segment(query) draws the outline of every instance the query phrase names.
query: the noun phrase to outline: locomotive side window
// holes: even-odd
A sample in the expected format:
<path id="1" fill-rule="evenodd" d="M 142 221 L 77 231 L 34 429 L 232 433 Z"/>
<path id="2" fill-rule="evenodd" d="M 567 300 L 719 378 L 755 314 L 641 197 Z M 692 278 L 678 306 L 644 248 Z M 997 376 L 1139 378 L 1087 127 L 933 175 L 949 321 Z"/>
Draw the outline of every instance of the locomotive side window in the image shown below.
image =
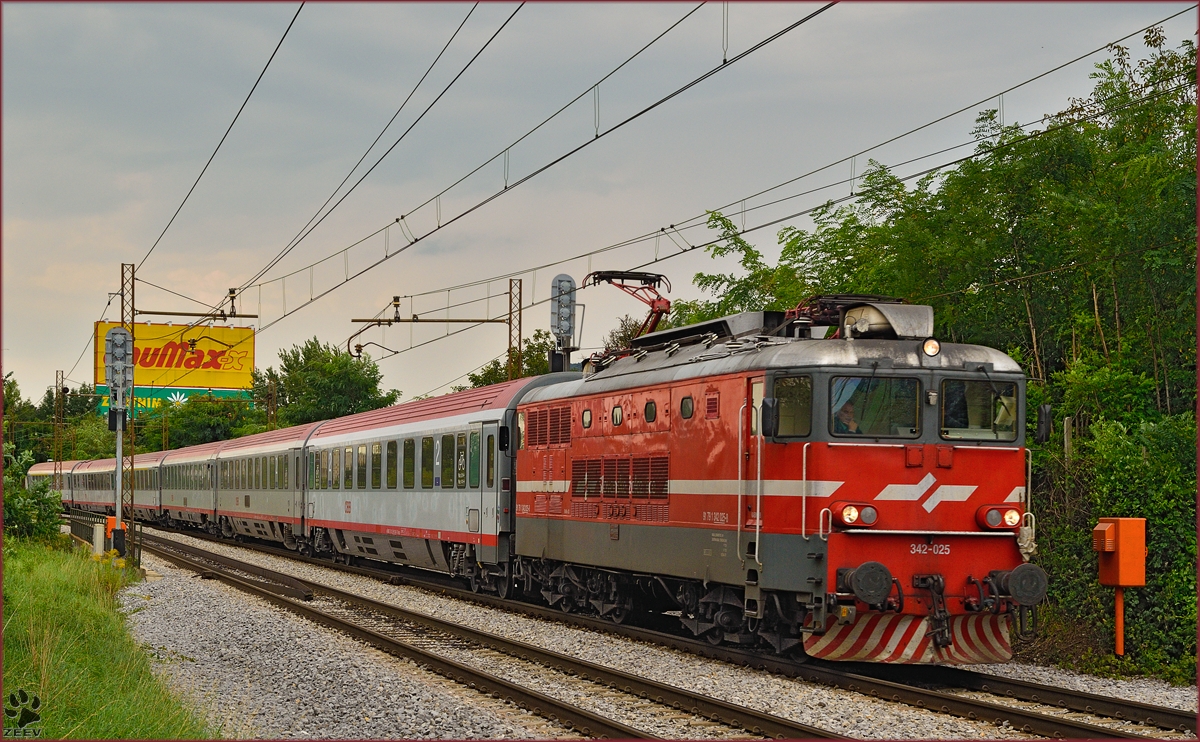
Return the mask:
<path id="1" fill-rule="evenodd" d="M 381 489 L 382 462 L 382 443 L 376 442 L 371 445 L 370 458 L 371 456 L 370 471 L 371 469 L 370 485 L 371 489 Z"/>
<path id="2" fill-rule="evenodd" d="M 842 376 L 832 378 L 830 397 L 830 431 L 837 436 L 853 436 L 913 438 L 919 436 L 919 381 L 914 378 L 893 378 L 874 376 Z"/>
<path id="3" fill-rule="evenodd" d="M 517 416 L 517 421 L 518 449 L 524 449 L 526 446 L 526 412 L 519 412 Z"/>
<path id="4" fill-rule="evenodd" d="M 648 423 L 653 423 L 656 419 L 656 403 L 652 400 L 650 400 L 645 403 L 644 410 L 644 420 Z"/>
<path id="5" fill-rule="evenodd" d="M 809 435 L 811 431 L 812 403 L 812 379 L 808 376 L 776 378 L 774 382 L 774 395 L 777 400 L 779 417 L 778 437 L 801 437 Z"/>
<path id="6" fill-rule="evenodd" d="M 613 407 L 611 415 L 612 426 L 620 426 L 623 421 L 623 411 L 620 405 L 618 405 Z"/>
<path id="7" fill-rule="evenodd" d="M 474 431 L 470 433 L 468 455 L 469 464 L 468 467 L 468 484 L 471 489 L 477 489 L 480 485 L 480 433 Z"/>
<path id="8" fill-rule="evenodd" d="M 386 448 L 387 470 L 387 489 L 396 489 L 398 481 L 398 463 L 397 459 L 398 453 L 398 446 L 395 440 L 387 441 Z"/>
<path id="9" fill-rule="evenodd" d="M 680 403 L 680 414 L 683 419 L 690 419 L 694 413 L 694 399 L 690 396 L 685 396 Z"/>
<path id="10" fill-rule="evenodd" d="M 940 435 L 946 439 L 992 440 L 1013 441 L 1016 437 L 1017 408 L 1016 403 L 1016 385 L 1012 383 L 997 383 L 981 380 L 946 379 L 942 381 Z"/>
<path id="11" fill-rule="evenodd" d="M 581 414 L 581 421 L 582 427 L 586 429 L 591 427 L 592 421 L 592 414 L 590 409 L 584 409 Z"/>
<path id="12" fill-rule="evenodd" d="M 404 459 L 403 472 L 403 487 L 407 489 L 413 489 L 415 485 L 416 452 L 414 439 L 406 439 L 403 444 Z"/>
<path id="13" fill-rule="evenodd" d="M 441 457 L 440 476 L 442 488 L 454 488 L 454 472 L 455 458 L 454 435 L 443 435 L 441 438 Z"/>
<path id="14" fill-rule="evenodd" d="M 423 437 L 421 444 L 421 488 L 428 489 L 434 486 L 434 437 Z"/>
<path id="15" fill-rule="evenodd" d="M 487 460 L 486 467 L 486 486 L 490 488 L 495 486 L 495 474 L 496 452 L 495 435 L 488 435 L 486 441 Z"/>

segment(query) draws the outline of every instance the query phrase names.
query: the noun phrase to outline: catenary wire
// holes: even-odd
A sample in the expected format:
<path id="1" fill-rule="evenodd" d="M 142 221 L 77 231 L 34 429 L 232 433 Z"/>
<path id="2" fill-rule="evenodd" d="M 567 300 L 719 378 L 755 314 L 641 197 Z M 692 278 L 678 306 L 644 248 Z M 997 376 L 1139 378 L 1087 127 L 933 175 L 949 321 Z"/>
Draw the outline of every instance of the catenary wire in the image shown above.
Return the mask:
<path id="1" fill-rule="evenodd" d="M 569 101 L 553 113 L 499 152 L 420 204 L 408 211 L 410 215 L 426 206 L 490 164 L 550 122 L 594 89 L 614 75 L 687 19 L 705 4 L 701 2 L 627 58 L 623 62 Z M 247 284 L 251 284 L 276 264 L 287 253 L 282 253 L 266 267 L 255 275 Z"/>
<path id="2" fill-rule="evenodd" d="M 1149 29 L 1170 20 L 1197 7 L 1193 5 L 1188 8 L 1142 28 L 1005 89 L 919 126 L 885 140 L 865 149 L 719 207 L 711 211 L 720 211 L 786 186 L 875 150 L 988 102 L 1002 95 L 1024 87 L 1048 75 L 1066 68 Z M 660 229 L 601 248 L 533 267 L 443 288 L 407 295 L 402 298 L 411 298 L 467 288 L 563 264 L 648 240 L 662 233 Z M 847 183 L 851 179 L 843 179 L 825 186 L 745 209 L 747 212 L 830 187 Z M 705 214 L 694 216 L 674 224 L 672 228 L 684 228 L 705 223 L 709 209 Z M 924 156 L 928 157 L 979 141 L 974 140 Z M 923 158 L 916 158 L 894 166 L 900 166 Z"/>
<path id="3" fill-rule="evenodd" d="M 380 132 L 336 188 L 302 228 L 288 243 L 283 250 L 270 261 L 250 282 L 252 282 L 263 275 L 290 251 L 304 232 L 329 204 L 368 156 L 400 114 L 461 31 L 479 4 L 477 1 L 471 8 L 421 77 Z"/>
<path id="4" fill-rule="evenodd" d="M 239 118 L 282 44 L 286 38 L 304 6 L 302 1 L 296 12 L 260 74 L 216 147 L 193 184 L 159 236 L 137 266 L 139 270 L 160 242 L 190 197 Z"/>
<path id="5" fill-rule="evenodd" d="M 308 227 L 283 251 L 264 268 L 243 284 L 241 288 L 245 289 L 297 246 L 323 222 L 390 154 L 467 71 L 524 6 L 523 1 L 508 17 L 459 72 L 383 154 L 378 159 L 323 215 Z"/>
<path id="6" fill-rule="evenodd" d="M 738 234 L 744 234 L 749 232 L 756 231 L 756 229 L 759 229 L 770 226 L 775 225 L 775 223 L 779 223 L 781 221 L 786 221 L 794 218 L 794 217 L 810 213 L 814 210 L 821 207 L 816 207 L 813 209 L 807 209 L 795 214 L 786 216 L 781 219 L 770 222 L 765 223 L 762 225 L 756 227 L 752 227 Z M 935 171 L 934 170 L 940 169 L 948 167 L 953 166 L 953 164 L 968 160 L 972 160 L 970 159 L 979 155 L 971 155 L 954 161 L 942 164 L 942 166 L 938 166 L 934 168 L 930 168 L 929 170 L 924 170 L 924 172 L 908 176 L 906 176 L 900 180 L 909 180 L 918 176 L 930 173 Z M 670 259 L 670 258 L 678 255 L 682 255 L 683 252 L 689 252 L 693 250 L 700 249 L 700 248 L 714 243 L 707 243 L 705 244 L 697 245 L 688 250 L 677 252 L 670 256 L 666 256 L 663 258 L 658 259 L 658 261 L 653 261 L 649 263 L 643 264 L 643 266 L 660 262 L 665 261 L 665 259 Z M 826 203 L 831 204 L 841 203 L 846 201 L 850 201 L 850 197 L 846 198 L 838 199 Z M 258 331 L 264 330 L 282 319 L 283 317 L 281 317 L 270 323 Z M 1030 136 L 1041 136 L 1045 133 L 1048 133 L 1052 130 L 1047 130 L 1043 132 L 1036 132 Z M 374 265 L 372 265 L 366 269 L 361 271 L 357 274 L 355 274 L 355 277 L 374 267 Z M 1101 113 L 1111 113 L 1121 108 L 1116 109 L 1111 109 L 1106 112 Z M 329 291 L 324 292 L 322 295 L 328 294 L 333 289 L 329 289 Z M 984 98 L 984 102 L 990 100 L 990 97 L 988 98 Z M 392 256 L 388 257 L 394 257 L 394 255 L 398 255 L 398 251 L 397 253 L 392 253 Z M 424 237 L 428 237 L 428 235 L 423 235 L 420 239 L 424 239 Z M 470 327 L 478 327 L 478 325 L 470 325 Z M 383 232 L 381 227 L 376 234 L 379 232 Z M 1135 101 L 1129 104 L 1133 104 L 1141 101 Z M 383 262 L 384 261 L 378 261 L 376 265 Z M 284 317 L 289 315 L 293 312 L 288 312 L 288 315 L 284 315 Z M 1147 98 L 1142 98 L 1142 100 L 1148 100 L 1148 96 Z M 445 289 L 439 289 L 439 291 L 445 291 Z M 480 283 L 485 281 L 474 282 L 476 283 Z M 1015 85 L 1013 88 L 1009 90 L 1015 89 Z M 1151 28 L 1148 25 L 1147 28 Z M 1127 36 L 1123 38 L 1129 38 Z M 588 255 L 585 252 L 584 255 Z M 551 263 L 552 265 L 557 263 Z M 517 274 L 511 274 L 514 275 L 519 275 Z M 1177 15 L 1179 13 L 1176 13 L 1176 17 Z M 1056 68 L 1061 68 L 1061 66 Z M 1007 144 L 1012 144 L 1011 142 Z M 771 188 L 767 190 L 772 190 Z M 383 259 L 388 259 L 387 257 Z M 1128 35 L 1132 36 L 1133 34 Z M 821 9 L 824 10 L 824 8 Z M 300 307 L 297 308 L 300 309 Z M 1117 40 L 1120 41 L 1122 40 Z M 1041 77 L 1043 76 L 1038 76 Z M 1154 96 L 1149 96 L 1152 97 Z M 1029 137 L 1024 137 L 1027 138 Z M 466 286 L 468 285 L 463 285 Z M 336 288 L 338 287 L 333 287 Z"/>
<path id="7" fill-rule="evenodd" d="M 943 169 L 988 155 L 1021 142 L 1049 134 L 1066 127 L 1114 113 L 1188 87 L 1188 85 L 1181 85 L 1141 97 L 1122 105 L 1068 121 L 1060 125 L 1026 135 L 942 164 L 913 174 L 897 178 L 901 182 L 906 182 Z M 836 199 L 736 232 L 740 236 L 809 214 L 819 209 L 862 199 L 869 191 L 862 191 Z M 638 270 L 721 242 L 726 238 L 720 237 L 636 266 L 629 270 Z M 381 361 L 480 326 L 480 324 L 474 324 L 410 347 L 394 351 L 375 360 Z M 1037 274 L 1015 277 L 1008 281 L 1022 280 L 1045 274 L 1092 264 L 1088 263 L 1064 266 Z M 1140 253 L 1156 248 L 1152 247 L 1103 258 L 1094 262 L 1102 262 Z M 523 306 L 522 311 L 550 301 L 548 297 Z M 935 298 L 968 290 L 961 290 L 924 298 Z M 589 288 L 585 286 L 577 290 Z"/>
<path id="8" fill-rule="evenodd" d="M 388 254 L 349 276 L 342 282 L 312 297 L 306 302 L 266 324 L 261 329 L 266 329 L 396 256 L 401 254 L 414 245 L 454 223 L 506 193 L 610 134 L 662 105 L 720 71 L 727 68 L 807 22 L 836 4 L 839 0 L 835 0 L 770 36 L 732 58 L 727 62 L 708 71 L 660 99 L 600 133 L 591 139 L 533 171 L 506 188 L 489 196 L 395 251 Z M 307 266 L 288 275 L 289 276 L 304 272 L 312 266 Z M 384 226 L 375 232 L 377 234 L 388 227 Z M 324 262 L 328 257 L 317 262 Z"/>

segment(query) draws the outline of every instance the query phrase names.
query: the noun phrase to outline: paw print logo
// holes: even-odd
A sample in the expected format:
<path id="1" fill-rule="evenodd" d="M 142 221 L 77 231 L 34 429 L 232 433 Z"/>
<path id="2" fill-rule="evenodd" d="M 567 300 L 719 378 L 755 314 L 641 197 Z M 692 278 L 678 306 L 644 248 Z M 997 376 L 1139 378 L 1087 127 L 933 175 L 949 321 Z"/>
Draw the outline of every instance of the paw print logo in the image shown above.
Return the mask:
<path id="1" fill-rule="evenodd" d="M 41 703 L 40 698 L 36 695 L 31 695 L 22 690 L 9 694 L 4 711 L 6 721 L 14 721 L 17 727 L 23 729 L 34 723 L 41 721 L 40 711 Z"/>

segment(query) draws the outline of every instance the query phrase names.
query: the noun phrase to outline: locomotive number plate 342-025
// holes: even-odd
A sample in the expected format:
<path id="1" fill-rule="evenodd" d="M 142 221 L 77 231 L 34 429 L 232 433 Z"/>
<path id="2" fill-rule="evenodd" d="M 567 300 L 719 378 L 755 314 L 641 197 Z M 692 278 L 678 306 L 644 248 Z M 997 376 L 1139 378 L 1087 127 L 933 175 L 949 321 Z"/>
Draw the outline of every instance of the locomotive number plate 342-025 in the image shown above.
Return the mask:
<path id="1" fill-rule="evenodd" d="M 912 543 L 910 546 L 910 554 L 929 555 L 948 555 L 952 552 L 949 544 Z"/>

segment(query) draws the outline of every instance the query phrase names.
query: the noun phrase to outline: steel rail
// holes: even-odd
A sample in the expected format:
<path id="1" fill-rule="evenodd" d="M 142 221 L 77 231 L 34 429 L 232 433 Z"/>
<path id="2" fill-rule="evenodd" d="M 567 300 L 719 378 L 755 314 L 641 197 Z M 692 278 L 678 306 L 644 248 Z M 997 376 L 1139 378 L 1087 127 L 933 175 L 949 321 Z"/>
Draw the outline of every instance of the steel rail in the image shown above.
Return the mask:
<path id="1" fill-rule="evenodd" d="M 615 624 L 607 620 L 562 612 L 556 609 L 472 592 L 450 584 L 454 580 L 397 565 L 403 572 L 341 564 L 325 559 L 304 557 L 289 550 L 243 542 L 236 545 L 265 553 L 387 581 L 439 591 L 449 596 L 544 619 L 649 642 L 728 663 L 745 666 L 965 718 L 1003 724 L 1028 733 L 1057 738 L 1142 738 L 1148 736 L 915 686 L 909 683 L 873 677 L 860 672 L 861 662 L 852 670 L 829 663 L 791 659 L 727 647 L 714 646 L 706 642 L 646 627 Z M 1048 690 L 1036 698 L 1021 699 L 1054 706 L 1064 706 L 1071 710 L 1127 721 L 1142 721 L 1161 728 L 1178 729 L 1176 721 L 1185 717 L 1195 726 L 1195 717 L 1184 711 L 1116 699 L 1104 699 L 1107 704 L 1089 704 L 1090 694 L 1046 686 Z M 979 673 L 978 682 L 991 685 L 972 689 L 1020 698 L 1015 687 L 1022 682 Z M 182 534 L 228 544 L 227 540 L 182 530 Z M 903 670 L 921 672 L 926 666 L 905 665 Z M 1031 696 L 1036 690 L 1028 687 L 1023 692 Z"/>
<path id="2" fill-rule="evenodd" d="M 347 603 L 397 618 L 405 622 L 421 626 L 528 661 L 534 662 L 611 688 L 754 733 L 777 738 L 819 738 L 848 739 L 842 735 L 662 683 L 515 640 L 471 628 L 385 603 L 313 581 L 287 576 L 313 593 L 327 594 Z M 189 555 L 218 562 L 231 569 L 239 570 L 251 566 L 232 558 L 151 536 L 156 546 L 165 543 L 171 548 L 180 547 L 189 551 Z M 254 567 L 259 570 L 270 573 L 266 568 Z"/>
<path id="3" fill-rule="evenodd" d="M 269 587 L 258 585 L 238 578 L 225 572 L 212 570 L 201 563 L 201 558 L 175 552 L 159 544 L 144 543 L 143 548 L 182 567 L 201 572 L 207 571 L 223 582 L 317 623 L 347 634 L 392 655 L 409 659 L 474 690 L 505 699 L 534 713 L 590 737 L 621 739 L 659 739 L 656 736 L 609 719 L 482 671 L 446 658 L 386 635 L 358 625 L 272 591 Z"/>
<path id="4" fill-rule="evenodd" d="M 904 667 L 903 673 L 909 676 L 909 681 L 926 682 L 948 687 L 959 687 L 1105 717 L 1142 723 L 1164 729 L 1195 733 L 1197 729 L 1197 715 L 1191 712 L 1046 685 L 967 669 L 942 666 L 914 667 Z M 866 667 L 856 664 L 854 670 L 860 673 L 893 679 L 898 669 L 887 667 Z"/>

